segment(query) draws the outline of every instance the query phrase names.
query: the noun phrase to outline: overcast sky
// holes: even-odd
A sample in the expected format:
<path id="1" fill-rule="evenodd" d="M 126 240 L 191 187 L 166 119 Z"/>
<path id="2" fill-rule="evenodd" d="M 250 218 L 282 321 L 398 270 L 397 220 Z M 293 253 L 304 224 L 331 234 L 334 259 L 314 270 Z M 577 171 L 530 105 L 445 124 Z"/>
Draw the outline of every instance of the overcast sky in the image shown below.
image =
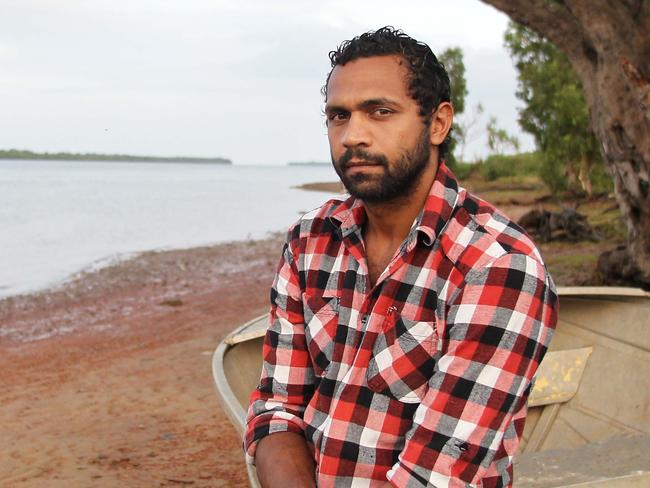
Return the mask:
<path id="1" fill-rule="evenodd" d="M 407 34 L 429 44 L 436 54 L 450 46 L 460 46 L 464 52 L 469 93 L 466 112 L 479 101 L 485 106 L 484 123 L 490 114 L 497 117 L 501 126 L 519 137 L 525 150 L 534 146 L 530 138 L 521 133 L 517 123 L 516 74 L 502 41 L 508 17 L 476 0 L 413 0 L 406 2 L 375 0 L 335 1 L 261 0 L 241 1 L 191 0 L 0 0 L 0 149 L 16 148 L 33 150 L 228 157 L 236 164 L 283 164 L 289 161 L 329 161 L 320 89 L 329 68 L 327 53 L 343 40 L 387 24 L 402 28 Z M 485 142 L 479 139 L 464 152 L 467 159 L 486 154 Z"/>

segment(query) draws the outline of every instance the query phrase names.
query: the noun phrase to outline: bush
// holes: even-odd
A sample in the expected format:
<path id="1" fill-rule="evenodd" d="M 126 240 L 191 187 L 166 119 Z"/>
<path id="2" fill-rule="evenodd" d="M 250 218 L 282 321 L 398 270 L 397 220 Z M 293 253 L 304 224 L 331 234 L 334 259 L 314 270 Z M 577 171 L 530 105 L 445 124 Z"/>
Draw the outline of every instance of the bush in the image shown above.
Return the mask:
<path id="1" fill-rule="evenodd" d="M 566 166 L 565 162 L 548 153 L 543 159 L 539 174 L 541 178 L 553 195 L 559 195 L 565 193 L 570 193 L 576 195 L 584 195 L 585 193 L 579 181 L 575 181 L 571 184 L 567 175 Z M 593 195 L 609 193 L 613 191 L 613 181 L 605 166 L 602 162 L 596 162 L 590 171 L 589 178 L 591 180 Z"/>
<path id="2" fill-rule="evenodd" d="M 540 170 L 542 163 L 539 153 L 521 153 L 513 155 L 494 155 L 490 156 L 479 165 L 480 173 L 483 178 L 489 181 L 493 181 L 500 178 L 516 176 L 536 176 L 540 174 Z"/>
<path id="3" fill-rule="evenodd" d="M 600 164 L 593 168 L 591 173 L 590 178 L 592 182 L 594 194 L 604 194 L 610 193 L 614 191 L 614 185 L 612 177 L 607 169 L 604 164 Z"/>
<path id="4" fill-rule="evenodd" d="M 453 172 L 460 181 L 465 180 L 469 178 L 472 172 L 477 168 L 477 164 L 468 163 L 456 162 L 452 169 Z"/>
<path id="5" fill-rule="evenodd" d="M 549 189 L 553 195 L 558 195 L 567 191 L 568 187 L 568 180 L 566 174 L 566 168 L 564 162 L 548 154 L 542 158 L 542 162 L 539 173 L 540 178 Z"/>

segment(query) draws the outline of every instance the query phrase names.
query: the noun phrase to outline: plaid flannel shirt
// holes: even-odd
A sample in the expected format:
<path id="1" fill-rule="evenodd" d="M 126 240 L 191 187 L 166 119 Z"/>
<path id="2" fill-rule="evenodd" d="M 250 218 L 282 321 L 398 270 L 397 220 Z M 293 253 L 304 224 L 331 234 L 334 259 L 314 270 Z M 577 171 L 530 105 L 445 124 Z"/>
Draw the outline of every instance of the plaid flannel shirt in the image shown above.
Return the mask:
<path id="1" fill-rule="evenodd" d="M 361 200 L 333 200 L 306 215 L 290 229 L 271 293 L 271 321 L 263 348 L 264 363 L 260 384 L 251 396 L 244 445 L 249 463 L 253 463 L 257 442 L 266 435 L 286 431 L 302 434 L 314 448 L 318 486 L 376 486 L 387 480 L 397 487 L 500 487 L 512 485 L 512 460 L 522 434 L 533 376 L 549 344 L 556 321 L 558 305 L 555 288 L 534 245 L 521 229 L 489 204 L 458 187 L 455 177 L 442 163 L 423 208 L 406 239 L 374 286 L 370 287 L 361 231 L 366 215 Z"/>

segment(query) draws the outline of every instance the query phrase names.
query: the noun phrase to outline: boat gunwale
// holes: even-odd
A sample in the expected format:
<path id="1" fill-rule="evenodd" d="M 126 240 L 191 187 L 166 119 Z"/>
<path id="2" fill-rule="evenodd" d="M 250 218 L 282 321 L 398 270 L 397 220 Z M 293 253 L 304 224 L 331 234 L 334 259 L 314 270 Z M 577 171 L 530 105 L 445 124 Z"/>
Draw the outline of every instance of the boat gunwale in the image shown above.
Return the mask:
<path id="1" fill-rule="evenodd" d="M 593 296 L 604 297 L 602 296 L 619 297 L 641 297 L 650 298 L 650 292 L 640 288 L 628 287 L 591 286 L 558 286 L 557 291 L 559 296 L 574 297 L 584 296 L 587 298 Z"/>

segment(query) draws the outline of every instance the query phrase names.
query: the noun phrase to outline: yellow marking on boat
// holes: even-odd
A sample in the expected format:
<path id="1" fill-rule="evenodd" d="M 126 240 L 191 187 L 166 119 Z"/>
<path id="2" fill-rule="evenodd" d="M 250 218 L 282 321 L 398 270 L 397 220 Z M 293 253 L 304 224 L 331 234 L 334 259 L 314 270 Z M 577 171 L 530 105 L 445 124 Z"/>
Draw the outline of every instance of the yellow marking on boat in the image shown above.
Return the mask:
<path id="1" fill-rule="evenodd" d="M 538 406 L 567 402 L 574 396 L 578 389 L 581 378 L 585 368 L 587 359 L 592 352 L 590 347 L 567 350 L 548 352 L 538 369 L 537 378 L 529 399 L 529 407 Z"/>

